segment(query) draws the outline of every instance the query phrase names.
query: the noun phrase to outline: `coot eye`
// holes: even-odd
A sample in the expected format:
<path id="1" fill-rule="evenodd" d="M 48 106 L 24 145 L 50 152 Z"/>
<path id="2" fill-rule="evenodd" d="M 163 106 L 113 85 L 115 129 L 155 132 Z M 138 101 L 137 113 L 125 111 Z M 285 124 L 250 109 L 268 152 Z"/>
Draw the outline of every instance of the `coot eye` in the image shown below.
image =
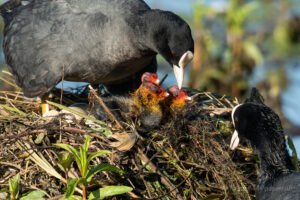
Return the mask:
<path id="1" fill-rule="evenodd" d="M 238 122 L 238 118 L 236 117 L 234 117 L 234 121 L 237 122 Z"/>
<path id="2" fill-rule="evenodd" d="M 177 55 L 173 52 L 171 52 L 172 56 L 176 57 L 175 56 Z"/>

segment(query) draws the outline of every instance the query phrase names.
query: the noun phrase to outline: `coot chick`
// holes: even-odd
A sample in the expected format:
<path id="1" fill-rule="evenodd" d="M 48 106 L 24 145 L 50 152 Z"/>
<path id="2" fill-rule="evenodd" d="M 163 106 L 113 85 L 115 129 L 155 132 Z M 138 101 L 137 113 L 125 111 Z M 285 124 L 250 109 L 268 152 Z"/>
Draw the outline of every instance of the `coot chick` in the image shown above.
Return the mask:
<path id="1" fill-rule="evenodd" d="M 131 94 L 131 97 L 117 96 L 114 95 L 110 97 L 102 98 L 107 106 L 120 121 L 125 121 L 129 118 L 136 118 L 138 122 L 137 128 L 139 132 L 147 132 L 150 130 L 158 127 L 161 121 L 162 117 L 162 110 L 160 102 L 169 95 L 168 92 L 164 91 L 161 86 L 158 85 L 159 82 L 156 74 L 148 73 L 144 73 L 142 77 L 142 84 L 135 92 Z M 91 110 L 93 115 L 95 115 L 98 119 L 102 120 L 106 120 L 108 118 L 105 112 L 101 106 L 97 102 Z"/>
<path id="2" fill-rule="evenodd" d="M 296 172 L 292 164 L 286 145 L 282 126 L 278 115 L 272 111 L 269 107 L 259 103 L 248 102 L 248 103 L 241 104 L 235 107 L 232 112 L 232 118 L 235 128 L 235 130 L 231 140 L 230 148 L 233 149 L 237 148 L 239 141 L 239 137 L 242 139 L 246 139 L 250 141 L 251 145 L 258 153 L 260 161 L 260 166 L 257 191 L 256 193 L 257 199 L 266 200 L 293 200 L 300 199 L 300 172 Z"/>
<path id="3" fill-rule="evenodd" d="M 167 115 L 171 114 L 171 116 L 176 116 L 176 112 L 177 113 L 183 109 L 187 103 L 187 101 L 191 101 L 191 97 L 189 97 L 186 91 L 182 89 L 180 89 L 176 86 L 172 86 L 167 90 L 170 95 L 165 99 L 164 104 L 164 111 L 166 114 Z"/>
<path id="4" fill-rule="evenodd" d="M 14 75 L 17 83 L 23 90 L 25 96 L 31 97 L 40 96 L 50 91 L 60 80 L 79 81 L 87 82 L 94 85 L 103 83 L 116 92 L 127 93 L 129 89 L 137 88 L 140 83 L 140 77 L 145 71 L 156 72 L 156 55 L 161 54 L 169 64 L 173 66 L 179 89 L 182 85 L 184 66 L 193 59 L 194 44 L 189 25 L 182 19 L 174 13 L 150 8 L 143 0 L 62 0 L 58 1 L 44 0 L 9 0 L 0 7 L 0 13 L 3 17 L 5 23 L 3 45 L 6 62 Z"/>
<path id="5" fill-rule="evenodd" d="M 152 79 L 147 77 L 147 80 L 143 81 L 141 85 L 132 95 L 132 100 L 131 113 L 135 113 L 138 117 L 141 123 L 138 129 L 139 132 L 147 132 L 158 127 L 162 121 L 163 115 L 162 101 L 169 96 L 169 93 L 163 90 L 161 86 L 156 83 L 160 81 L 148 81 Z"/>

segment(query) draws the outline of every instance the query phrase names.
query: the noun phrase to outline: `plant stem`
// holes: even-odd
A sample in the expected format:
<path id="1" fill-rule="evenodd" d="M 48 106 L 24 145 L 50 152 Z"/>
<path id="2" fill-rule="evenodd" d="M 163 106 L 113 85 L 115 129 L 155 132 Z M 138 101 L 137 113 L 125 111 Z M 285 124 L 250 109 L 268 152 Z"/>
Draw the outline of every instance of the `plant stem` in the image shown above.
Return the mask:
<path id="1" fill-rule="evenodd" d="M 86 200 L 86 189 L 84 185 L 82 185 L 82 200 Z"/>
<path id="2" fill-rule="evenodd" d="M 15 196 L 12 191 L 11 195 L 11 199 L 14 200 L 16 200 Z"/>
<path id="3" fill-rule="evenodd" d="M 68 182 L 68 170 L 66 170 L 65 173 L 65 178 Z"/>

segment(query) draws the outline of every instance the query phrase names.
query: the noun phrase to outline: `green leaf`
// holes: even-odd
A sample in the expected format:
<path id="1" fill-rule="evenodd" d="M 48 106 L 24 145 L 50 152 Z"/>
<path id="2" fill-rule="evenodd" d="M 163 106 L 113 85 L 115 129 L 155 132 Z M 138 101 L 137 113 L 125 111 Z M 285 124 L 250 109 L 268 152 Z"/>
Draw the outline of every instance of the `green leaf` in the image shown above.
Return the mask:
<path id="1" fill-rule="evenodd" d="M 86 177 L 89 163 L 87 160 L 88 153 L 88 149 L 90 142 L 91 139 L 89 135 L 88 135 L 86 139 L 83 147 L 80 147 L 81 165 L 82 163 L 82 177 L 84 178 Z"/>
<path id="2" fill-rule="evenodd" d="M 67 144 L 64 144 L 60 143 L 58 144 L 54 144 L 54 145 L 64 149 L 70 152 L 75 158 L 77 163 L 78 160 L 80 163 L 80 157 L 78 151 L 73 147 Z"/>
<path id="3" fill-rule="evenodd" d="M 114 172 L 118 173 L 122 175 L 126 173 L 126 172 L 112 165 L 106 163 L 102 163 L 104 164 L 101 164 L 94 166 L 89 170 L 87 175 L 86 178 L 88 183 L 89 183 L 94 175 L 99 172 L 103 171 L 107 171 Z"/>
<path id="4" fill-rule="evenodd" d="M 93 153 L 88 157 L 87 161 L 88 165 L 89 163 L 93 158 L 103 155 L 107 154 L 111 154 L 111 151 L 106 150 L 103 150 Z"/>
<path id="5" fill-rule="evenodd" d="M 90 194 L 88 199 L 90 200 L 97 199 L 105 199 L 103 198 L 109 197 L 126 193 L 132 191 L 132 188 L 127 186 L 107 186 L 105 187 L 104 187 L 94 191 L 91 193 Z"/>
<path id="6" fill-rule="evenodd" d="M 16 174 L 13 178 L 9 179 L 9 189 L 10 193 L 13 197 L 13 198 L 17 199 L 19 194 L 20 177 L 20 175 L 18 174 Z"/>
<path id="7" fill-rule="evenodd" d="M 297 152 L 292 140 L 289 136 L 287 136 L 287 140 L 289 148 L 292 150 L 292 159 L 291 157 L 292 163 L 297 171 L 299 170 L 298 163 L 298 161 Z"/>
<path id="8" fill-rule="evenodd" d="M 81 174 L 82 177 L 86 177 L 87 169 L 86 158 L 87 160 L 86 156 L 87 158 L 87 153 L 85 153 L 83 147 L 80 146 L 79 148 L 80 152 L 80 165 L 78 165 L 78 166 L 80 170 Z"/>
<path id="9" fill-rule="evenodd" d="M 81 185 L 87 186 L 87 179 L 85 178 L 79 178 L 78 183 L 76 184 Z"/>
<path id="10" fill-rule="evenodd" d="M 72 196 L 75 190 L 75 188 L 79 180 L 80 179 L 74 178 L 75 179 L 69 178 L 68 181 L 67 185 L 68 183 L 68 185 L 65 195 L 66 198 L 68 198 Z"/>
<path id="11" fill-rule="evenodd" d="M 74 158 L 70 152 L 65 152 L 61 154 L 58 154 L 58 163 L 57 163 L 59 166 L 63 171 L 67 171 L 69 170 L 71 165 L 74 160 Z"/>
<path id="12" fill-rule="evenodd" d="M 90 141 L 90 136 L 88 135 L 87 137 L 83 148 L 85 152 L 88 152 L 88 148 Z"/>
<path id="13" fill-rule="evenodd" d="M 108 129 L 104 127 L 96 127 L 98 128 L 94 127 L 91 127 L 91 130 L 87 130 L 85 131 L 89 133 L 90 132 L 99 132 L 103 134 L 104 136 L 108 137 L 112 135 L 112 132 Z"/>
<path id="14" fill-rule="evenodd" d="M 45 195 L 45 193 L 41 191 L 37 190 L 33 190 L 35 191 L 32 191 L 27 194 L 21 198 L 19 199 L 22 200 L 45 200 L 45 198 L 43 198 Z"/>
<path id="15" fill-rule="evenodd" d="M 38 135 L 34 142 L 35 144 L 39 144 L 43 142 L 44 138 L 47 133 L 45 132 L 39 134 Z"/>
<path id="16" fill-rule="evenodd" d="M 67 197 L 60 198 L 60 200 L 82 200 L 82 197 L 81 196 L 73 195 L 71 197 L 65 198 Z"/>

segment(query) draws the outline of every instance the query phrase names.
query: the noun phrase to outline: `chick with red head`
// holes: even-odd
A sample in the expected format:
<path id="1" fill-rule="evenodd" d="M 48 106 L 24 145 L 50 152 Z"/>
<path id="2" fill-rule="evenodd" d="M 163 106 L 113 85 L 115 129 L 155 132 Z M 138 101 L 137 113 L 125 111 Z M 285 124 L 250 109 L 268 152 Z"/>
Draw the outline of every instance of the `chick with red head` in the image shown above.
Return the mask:
<path id="1" fill-rule="evenodd" d="M 160 123 L 162 119 L 163 115 L 162 106 L 161 102 L 167 97 L 169 96 L 169 93 L 163 90 L 163 89 L 159 84 L 156 74 L 152 74 L 147 72 L 142 75 L 142 83 L 140 87 L 131 95 L 133 99 L 131 109 L 131 113 L 135 113 L 137 115 L 140 122 L 139 131 L 145 132 L 150 129 L 157 128 Z"/>
<path id="2" fill-rule="evenodd" d="M 159 85 L 160 82 L 158 78 L 157 74 L 152 73 L 148 72 L 146 72 L 142 75 L 141 82 L 144 83 L 146 81 L 151 82 L 155 84 Z"/>
<path id="3" fill-rule="evenodd" d="M 191 100 L 191 97 L 189 97 L 186 91 L 182 89 L 179 89 L 178 86 L 173 86 L 168 89 L 169 97 L 165 99 L 164 106 L 165 111 L 168 115 L 169 113 L 173 116 L 175 116 L 177 112 L 181 111 L 185 106 L 187 102 Z"/>

